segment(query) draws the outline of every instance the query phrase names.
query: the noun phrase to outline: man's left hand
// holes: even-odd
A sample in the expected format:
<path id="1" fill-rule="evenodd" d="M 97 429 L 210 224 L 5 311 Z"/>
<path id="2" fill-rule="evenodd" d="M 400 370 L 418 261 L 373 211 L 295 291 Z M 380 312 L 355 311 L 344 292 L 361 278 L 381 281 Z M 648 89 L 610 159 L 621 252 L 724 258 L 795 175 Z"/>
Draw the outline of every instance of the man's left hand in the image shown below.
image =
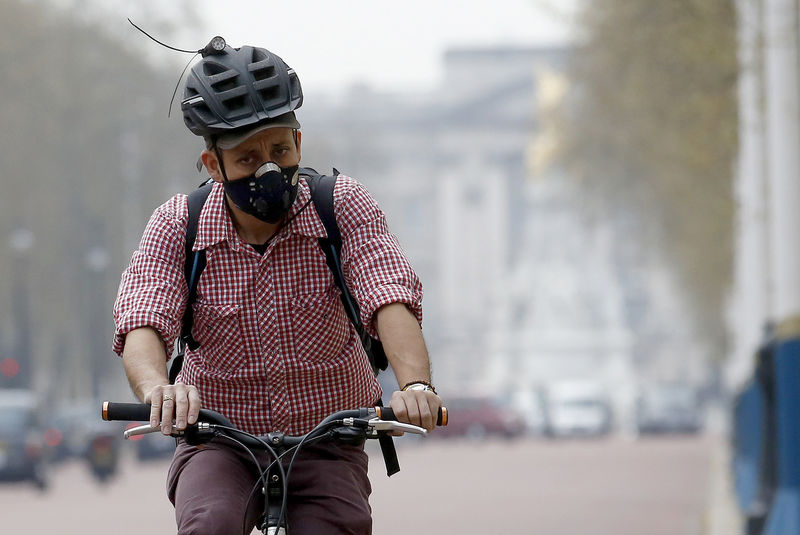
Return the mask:
<path id="1" fill-rule="evenodd" d="M 436 426 L 436 422 L 439 410 L 442 406 L 442 402 L 438 395 L 430 391 L 412 390 L 396 391 L 393 394 L 389 404 L 393 411 L 398 421 L 422 427 L 431 432 Z"/>

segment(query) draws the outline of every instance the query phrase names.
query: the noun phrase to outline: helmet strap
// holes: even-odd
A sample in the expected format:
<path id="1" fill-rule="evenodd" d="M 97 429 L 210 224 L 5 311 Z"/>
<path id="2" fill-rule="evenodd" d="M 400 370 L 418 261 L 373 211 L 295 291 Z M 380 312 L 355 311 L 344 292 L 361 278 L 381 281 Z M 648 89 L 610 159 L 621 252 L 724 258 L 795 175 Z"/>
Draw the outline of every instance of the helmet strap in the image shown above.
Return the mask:
<path id="1" fill-rule="evenodd" d="M 222 155 L 219 148 L 216 143 L 216 139 L 213 142 L 213 147 L 218 160 L 219 165 L 221 173 L 225 182 L 229 182 L 225 169 L 223 161 Z"/>

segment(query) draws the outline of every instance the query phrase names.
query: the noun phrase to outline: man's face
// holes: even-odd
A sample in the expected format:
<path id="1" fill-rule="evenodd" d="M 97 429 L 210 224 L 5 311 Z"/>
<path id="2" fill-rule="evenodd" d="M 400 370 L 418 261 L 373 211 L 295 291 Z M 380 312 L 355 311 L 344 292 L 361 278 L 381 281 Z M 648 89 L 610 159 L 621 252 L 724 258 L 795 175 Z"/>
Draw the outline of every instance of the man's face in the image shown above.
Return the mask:
<path id="1" fill-rule="evenodd" d="M 228 180 L 234 180 L 252 175 L 262 164 L 271 161 L 282 167 L 290 167 L 299 164 L 301 155 L 300 146 L 301 135 L 299 131 L 295 135 L 293 130 L 289 128 L 270 128 L 255 134 L 237 146 L 231 149 L 220 150 Z M 223 179 L 216 153 L 212 150 L 205 150 L 201 157 L 212 179 L 221 183 Z"/>

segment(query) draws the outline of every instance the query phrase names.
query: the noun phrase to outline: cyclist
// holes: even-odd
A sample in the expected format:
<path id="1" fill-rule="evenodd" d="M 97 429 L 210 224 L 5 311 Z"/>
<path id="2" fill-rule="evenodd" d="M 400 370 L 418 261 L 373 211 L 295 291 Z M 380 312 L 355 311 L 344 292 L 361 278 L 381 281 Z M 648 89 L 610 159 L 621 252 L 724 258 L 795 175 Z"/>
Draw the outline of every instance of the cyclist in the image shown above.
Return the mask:
<path id="1" fill-rule="evenodd" d="M 196 421 L 200 405 L 226 415 L 237 427 L 261 436 L 273 430 L 295 435 L 305 433 L 332 411 L 375 404 L 382 393 L 355 329 L 347 317 L 318 241 L 326 232 L 311 202 L 308 184 L 298 173 L 302 138 L 295 112 L 304 99 L 297 74 L 280 58 L 264 48 L 246 46 L 236 49 L 226 45 L 219 53 L 206 55 L 193 67 L 185 82 L 182 112 L 188 129 L 206 141 L 200 157 L 214 184 L 200 214 L 194 249 L 206 249 L 207 263 L 197 287 L 192 334 L 200 346 L 189 350 L 175 384 L 169 384 L 166 363 L 180 329 L 188 295 L 184 266 L 188 214 L 186 194 L 174 196 L 155 210 L 122 278 L 114 310 L 116 328 L 113 348 L 120 355 L 131 387 L 141 400 L 151 404 L 151 424 L 166 434 Z M 400 387 L 389 402 L 400 420 L 432 430 L 441 401 L 431 385 L 429 361 L 420 326 L 422 286 L 393 235 L 388 232 L 384 215 L 362 184 L 339 174 L 334 188 L 334 212 L 342 237 L 341 262 L 348 285 L 359 304 L 364 325 L 373 336 L 380 338 Z M 196 448 L 179 441 L 168 476 L 168 495 L 175 507 L 178 533 L 240 533 L 243 516 L 251 530 L 261 507 L 247 500 L 256 478 L 252 465 L 234 446 L 220 441 Z M 295 462 L 290 481 L 288 518 L 292 533 L 371 533 L 367 458 L 362 447 L 318 443 L 304 449 Z"/>

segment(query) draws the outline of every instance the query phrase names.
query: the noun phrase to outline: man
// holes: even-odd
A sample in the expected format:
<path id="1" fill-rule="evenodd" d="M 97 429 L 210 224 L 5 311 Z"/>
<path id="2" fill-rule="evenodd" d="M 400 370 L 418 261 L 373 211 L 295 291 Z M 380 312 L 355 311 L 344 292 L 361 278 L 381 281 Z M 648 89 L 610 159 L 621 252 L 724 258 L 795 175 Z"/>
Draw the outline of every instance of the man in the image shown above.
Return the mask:
<path id="1" fill-rule="evenodd" d="M 206 250 L 207 263 L 198 284 L 192 333 L 200 347 L 189 351 L 175 385 L 169 384 L 166 363 L 180 328 L 189 290 L 184 275 L 187 197 L 178 194 L 155 211 L 123 277 L 114 311 L 116 328 L 114 344 L 135 394 L 151 406 L 151 424 L 166 434 L 196 421 L 201 406 L 223 413 L 243 430 L 261 435 L 273 430 L 302 435 L 333 411 L 372 405 L 382 394 L 359 338 L 347 317 L 317 239 L 327 235 L 311 201 L 308 185 L 298 174 L 302 138 L 294 111 L 302 105 L 302 91 L 295 72 L 268 50 L 246 46 L 236 50 L 227 46 L 204 56 L 187 77 L 182 108 L 186 125 L 207 143 L 200 159 L 215 183 L 200 214 L 194 250 Z M 390 404 L 399 420 L 432 430 L 441 401 L 431 385 L 429 362 L 420 327 L 422 290 L 419 281 L 386 226 L 385 217 L 363 186 L 340 174 L 334 188 L 334 212 L 342 237 L 341 262 L 351 292 L 359 302 L 362 320 L 370 333 L 380 338 L 401 389 L 392 394 Z M 175 507 L 179 533 L 241 533 L 243 517 L 251 530 L 261 507 L 249 495 L 256 479 L 251 460 L 229 444 L 213 442 L 199 449 L 179 442 L 168 478 L 168 494 Z M 310 447 L 298 457 L 290 481 L 289 522 L 293 533 L 371 533 L 366 456 L 361 448 L 321 443 Z"/>

